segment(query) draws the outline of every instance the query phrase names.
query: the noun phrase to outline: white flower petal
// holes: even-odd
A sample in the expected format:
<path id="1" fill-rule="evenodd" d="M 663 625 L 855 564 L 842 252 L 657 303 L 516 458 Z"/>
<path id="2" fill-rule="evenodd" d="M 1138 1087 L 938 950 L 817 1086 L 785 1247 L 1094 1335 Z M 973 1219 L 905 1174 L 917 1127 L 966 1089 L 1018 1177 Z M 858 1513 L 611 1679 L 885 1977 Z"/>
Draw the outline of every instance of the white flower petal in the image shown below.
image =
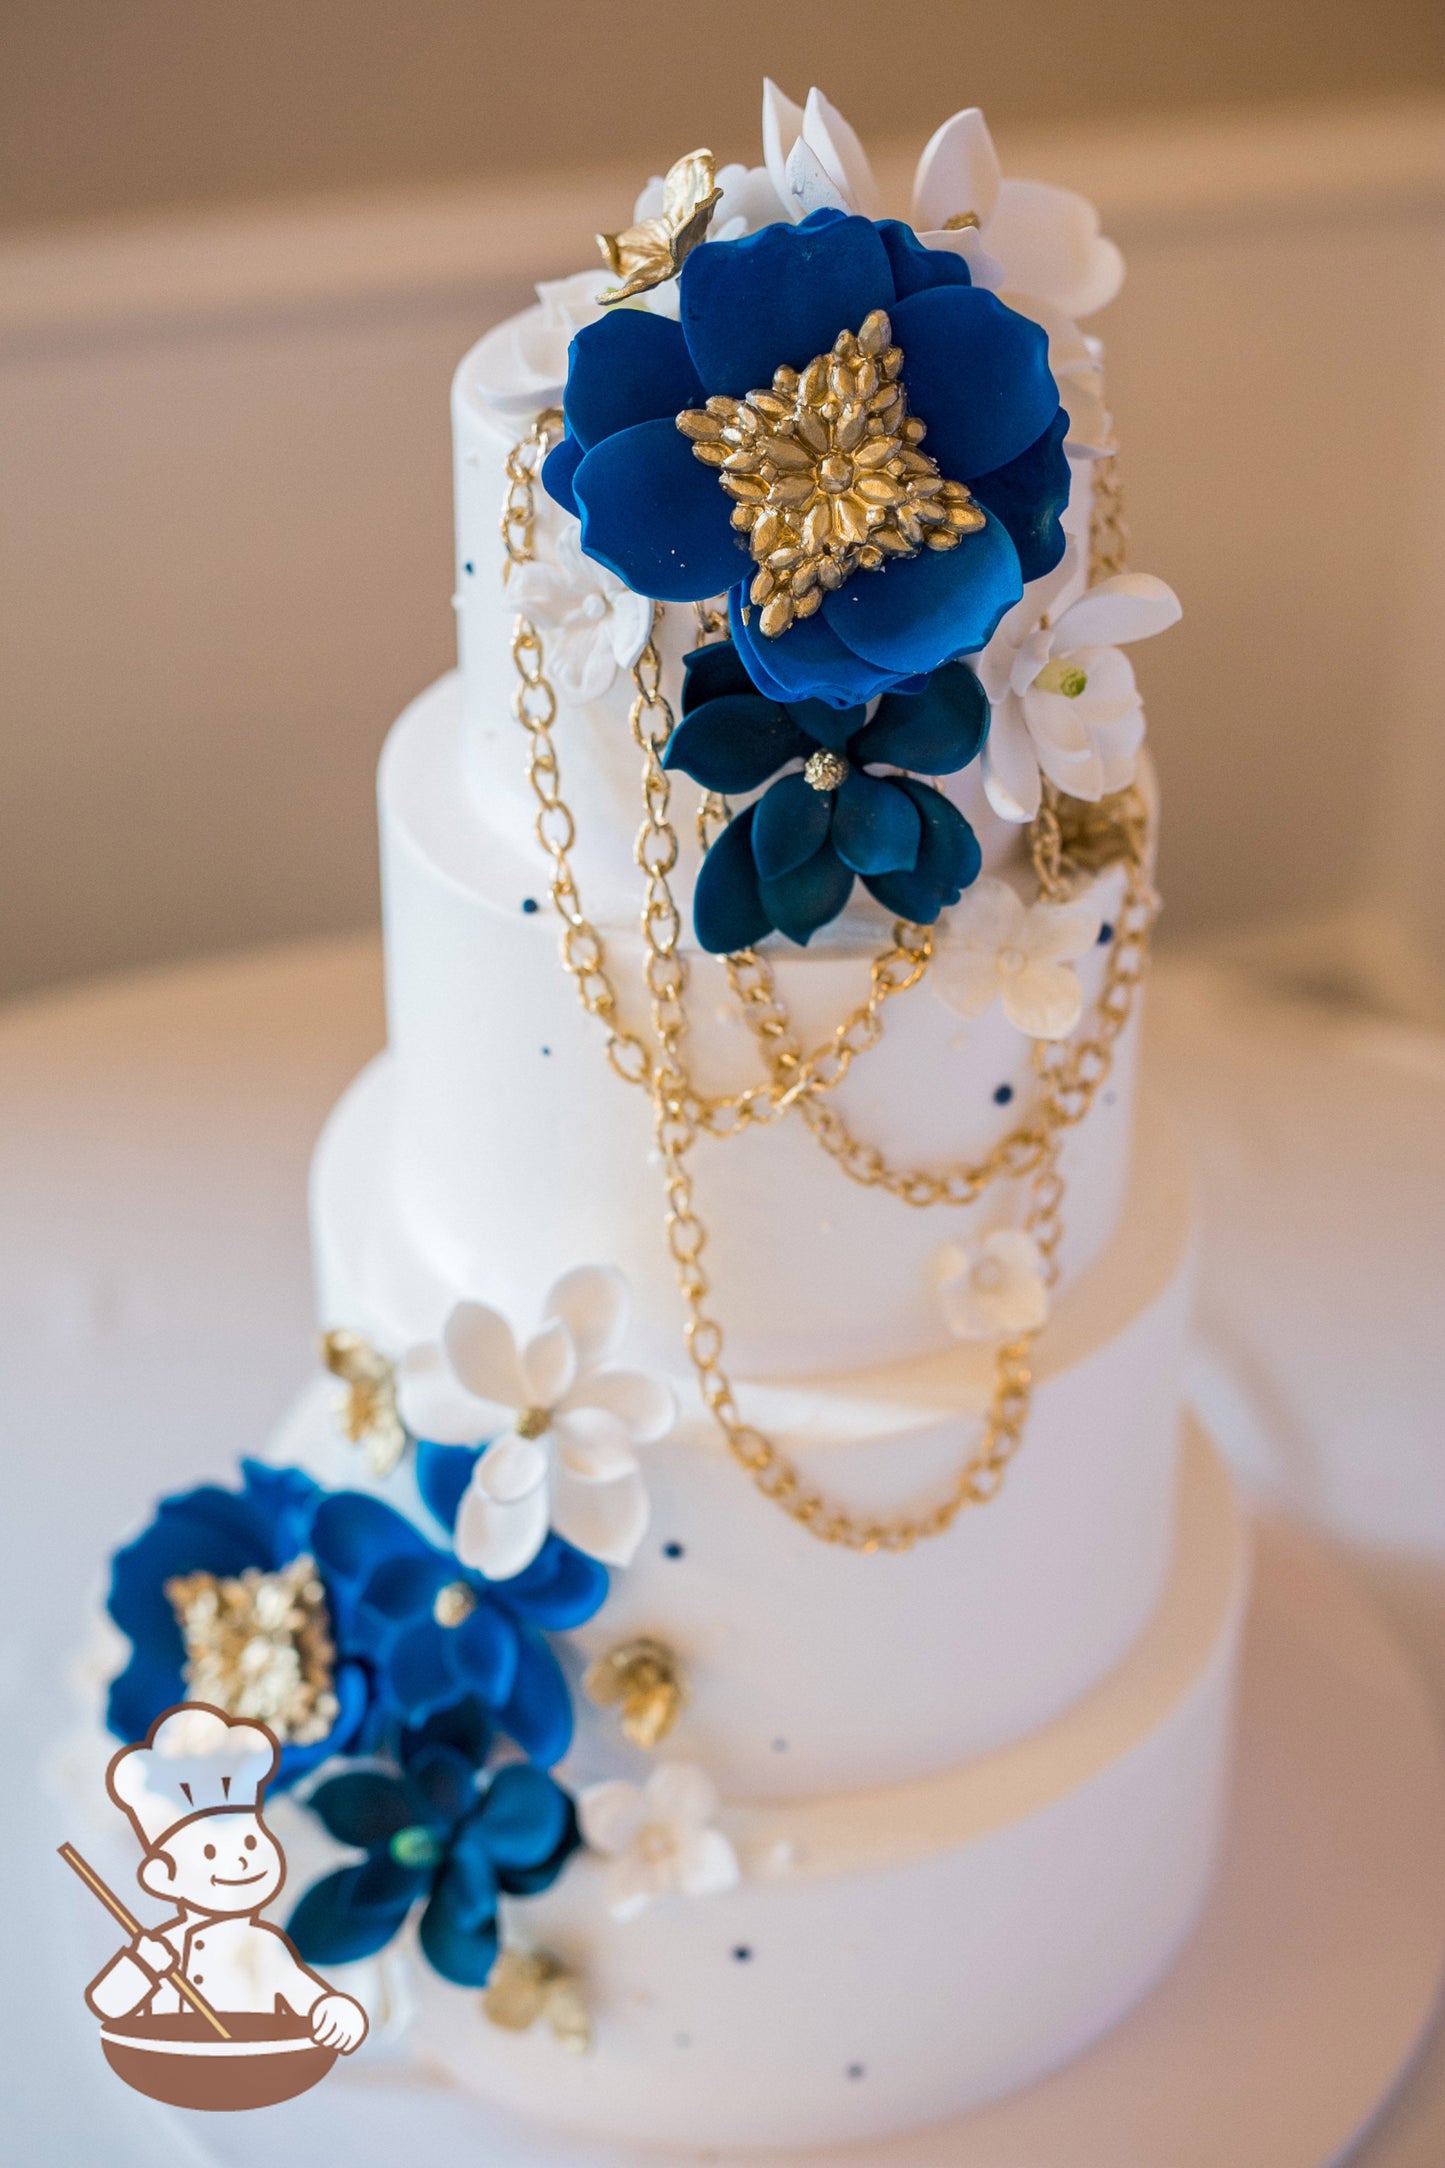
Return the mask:
<path id="1" fill-rule="evenodd" d="M 612 1566 L 630 1565 L 647 1531 L 651 1508 L 643 1479 L 637 1471 L 606 1481 L 582 1481 L 560 1464 L 554 1468 L 551 1504 L 552 1523 L 558 1534 L 588 1556 Z"/>
<path id="2" fill-rule="evenodd" d="M 800 137 L 794 145 L 788 159 L 786 171 L 788 202 L 799 221 L 820 209 L 836 209 L 851 213 L 855 208 L 840 191 L 828 173 L 815 149 Z"/>
<path id="3" fill-rule="evenodd" d="M 638 1461 L 629 1433 L 618 1417 L 601 1407 L 579 1406 L 555 1416 L 554 1433 L 559 1466 L 583 1483 L 606 1483 L 636 1471 Z"/>
<path id="4" fill-rule="evenodd" d="M 479 1399 L 514 1409 L 526 1404 L 525 1387 L 513 1332 L 506 1318 L 488 1305 L 466 1301 L 456 1304 L 446 1320 L 442 1338 L 448 1359 L 460 1383 Z"/>
<path id="5" fill-rule="evenodd" d="M 968 1277 L 946 1283 L 940 1289 L 940 1304 L 946 1328 L 953 1337 L 966 1342 L 985 1341 L 995 1337 L 995 1327 L 991 1317 L 985 1313 Z"/>
<path id="6" fill-rule="evenodd" d="M 1150 574 L 1125 572 L 1105 580 L 1090 589 L 1059 616 L 1055 626 L 1055 652 L 1082 647 L 1108 647 L 1156 635 L 1176 623 L 1183 612 L 1177 597 L 1167 583 Z"/>
<path id="7" fill-rule="evenodd" d="M 913 193 L 913 224 L 916 230 L 945 228 L 949 219 L 972 211 L 982 225 L 989 221 L 996 204 L 1000 180 L 999 160 L 980 108 L 968 108 L 954 114 L 937 129 L 923 151 L 916 171 Z"/>
<path id="8" fill-rule="evenodd" d="M 570 1330 L 562 1318 L 550 1315 L 537 1333 L 524 1344 L 520 1357 L 520 1365 L 526 1396 L 525 1405 L 552 1409 L 566 1394 L 574 1381 L 578 1367 L 577 1353 Z"/>
<path id="9" fill-rule="evenodd" d="M 648 1818 L 648 1807 L 641 1787 L 618 1778 L 598 1783 L 583 1790 L 577 1801 L 580 1826 L 586 1845 L 605 1856 L 615 1856 L 626 1851 L 635 1841 Z"/>
<path id="10" fill-rule="evenodd" d="M 431 1343 L 408 1351 L 398 1362 L 396 1374 L 397 1399 L 402 1421 L 414 1437 L 441 1444 L 474 1446 L 510 1424 L 513 1410 L 475 1397 L 458 1383 L 440 1343 Z"/>
<path id="11" fill-rule="evenodd" d="M 972 285 L 984 291 L 999 292 L 1004 283 L 1005 274 L 1002 264 L 987 251 L 981 233 L 974 227 L 949 230 L 917 231 L 917 237 L 921 245 L 931 251 L 956 254 L 968 264 Z"/>
<path id="12" fill-rule="evenodd" d="M 670 1823 L 681 1829 L 699 1829 L 711 1822 L 718 1809 L 718 1794 L 712 1779 L 695 1763 L 667 1762 L 659 1765 L 647 1779 L 645 1794 L 649 1819 Z"/>
<path id="13" fill-rule="evenodd" d="M 1101 795 L 1112 794 L 1129 786 L 1135 779 L 1138 754 L 1145 736 L 1145 720 L 1142 705 L 1138 705 L 1116 723 L 1100 725 L 1092 733 L 1100 767 Z"/>
<path id="14" fill-rule="evenodd" d="M 688 1896 L 700 1896 L 717 1893 L 735 1887 L 740 1879 L 739 1864 L 733 1846 L 720 1830 L 709 1828 L 690 1833 L 680 1845 L 676 1866 L 677 1886 Z"/>
<path id="15" fill-rule="evenodd" d="M 649 599 L 622 588 L 612 599 L 608 622 L 608 632 L 617 668 L 630 670 L 639 658 L 651 635 L 653 619 L 653 604 Z"/>
<path id="16" fill-rule="evenodd" d="M 980 1247 L 983 1254 L 997 1259 L 1007 1267 L 1011 1277 L 1041 1277 L 1043 1268 L 1041 1251 L 1035 1238 L 1024 1229 L 1000 1228 L 990 1231 L 984 1238 Z"/>
<path id="17" fill-rule="evenodd" d="M 586 1374 L 569 1394 L 567 1406 L 605 1409 L 618 1418 L 635 1443 L 652 1444 L 666 1436 L 676 1421 L 676 1399 L 670 1387 L 661 1380 L 644 1373 L 622 1370 L 601 1370 Z"/>
<path id="18" fill-rule="evenodd" d="M 675 1870 L 672 1861 L 652 1861 L 635 1852 L 628 1852 L 614 1861 L 606 1876 L 607 1909 L 620 1924 L 635 1919 L 659 1898 L 669 1893 L 672 1887 Z"/>
<path id="19" fill-rule="evenodd" d="M 661 216 L 665 207 L 665 181 L 663 176 L 653 175 L 636 198 L 633 215 L 636 223 Z"/>
<path id="20" fill-rule="evenodd" d="M 802 134 L 804 117 L 803 108 L 787 97 L 771 79 L 765 78 L 763 91 L 762 138 L 766 168 L 779 202 L 787 206 L 789 199 L 787 169 L 790 153 Z"/>
<path id="21" fill-rule="evenodd" d="M 597 1366 L 615 1351 L 625 1333 L 631 1301 L 625 1277 L 615 1267 L 594 1265 L 574 1268 L 555 1283 L 544 1304 L 544 1316 L 562 1319 L 569 1329 L 576 1350 L 578 1370 L 585 1372 Z"/>
<path id="22" fill-rule="evenodd" d="M 1071 903 L 1057 905 L 1038 903 L 1028 911 L 1023 928 L 1022 945 L 1033 963 L 1050 963 L 1068 961 L 1084 955 L 1096 944 L 1102 921 L 1100 909 L 1084 897 Z"/>
<path id="23" fill-rule="evenodd" d="M 1059 789 L 1070 796 L 1095 802 L 1103 795 L 1102 765 L 1092 740 L 1088 738 L 1082 751 L 1063 750 L 1045 738 L 1035 738 L 1035 745 L 1042 773 Z"/>
<path id="24" fill-rule="evenodd" d="M 486 1448 L 476 1465 L 470 1482 L 494 1503 L 511 1504 L 529 1496 L 546 1482 L 550 1461 L 548 1449 L 540 1440 L 523 1438 L 511 1431 Z"/>
<path id="25" fill-rule="evenodd" d="M 881 200 L 874 175 L 859 138 L 845 118 L 815 86 L 809 92 L 804 111 L 802 134 L 803 140 L 816 155 L 841 197 L 854 209 L 870 220 L 880 215 Z"/>
<path id="26" fill-rule="evenodd" d="M 1001 182 L 995 207 L 985 227 L 985 243 L 1005 264 L 1008 289 L 1036 294 L 1075 319 L 1087 317 L 1113 298 L 1122 282 L 1124 264 L 1117 248 L 1100 235 L 1097 210 L 1083 196 L 1042 182 L 1005 179 Z"/>
<path id="27" fill-rule="evenodd" d="M 1055 1039 L 1066 1037 L 1076 1024 L 1082 1008 L 1082 986 L 1076 972 L 1066 963 L 1030 963 L 1021 971 L 1001 977 L 1000 990 L 1005 1015 L 1017 1029 L 1034 1038 Z"/>
<path id="28" fill-rule="evenodd" d="M 1128 655 L 1119 647 L 1074 647 L 1061 658 L 1078 667 L 1084 674 L 1086 681 L 1083 691 L 1069 703 L 1091 737 L 1097 728 L 1117 722 L 1141 704 L 1132 664 Z"/>
<path id="29" fill-rule="evenodd" d="M 547 651 L 557 690 L 569 701 L 584 705 L 600 698 L 611 688 L 617 674 L 617 664 L 611 640 L 608 618 L 567 627 L 554 634 Z"/>
<path id="30" fill-rule="evenodd" d="M 1017 824 L 1033 820 L 1041 799 L 1040 771 L 1022 715 L 1017 712 L 1009 716 L 1007 730 L 999 730 L 997 720 L 991 728 L 981 756 L 981 771 L 988 804 L 1000 819 Z"/>
<path id="31" fill-rule="evenodd" d="M 1020 941 L 1027 908 L 1008 883 L 993 876 L 983 875 L 965 892 L 959 903 L 946 914 L 944 924 L 945 939 L 950 946 L 958 944 L 985 951 L 992 956 L 999 948 Z"/>
<path id="32" fill-rule="evenodd" d="M 546 1485 L 511 1503 L 497 1503 L 477 1484 L 475 1470 L 458 1512 L 454 1541 L 458 1560 L 492 1580 L 504 1581 L 523 1571 L 537 1555 L 548 1533 L 549 1511 Z"/>
<path id="33" fill-rule="evenodd" d="M 965 1019 L 972 1019 L 984 1013 L 998 994 L 998 978 L 994 955 L 991 951 L 951 944 L 945 940 L 938 944 L 929 974 L 929 983 L 938 997 Z"/>
<path id="34" fill-rule="evenodd" d="M 1046 690 L 1034 683 L 1023 694 L 1021 702 L 1022 712 L 1037 754 L 1041 757 L 1047 748 L 1063 759 L 1085 759 L 1091 750 L 1088 731 L 1080 712 L 1078 700 L 1060 692 Z"/>

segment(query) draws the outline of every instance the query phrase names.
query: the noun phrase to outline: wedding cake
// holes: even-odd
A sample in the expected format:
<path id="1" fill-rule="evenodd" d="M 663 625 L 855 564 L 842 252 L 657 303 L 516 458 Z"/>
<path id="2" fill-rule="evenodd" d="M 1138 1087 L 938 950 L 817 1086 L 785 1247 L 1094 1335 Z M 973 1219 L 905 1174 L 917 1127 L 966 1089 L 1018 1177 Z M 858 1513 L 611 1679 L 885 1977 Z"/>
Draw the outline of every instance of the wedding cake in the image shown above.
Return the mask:
<path id="1" fill-rule="evenodd" d="M 817 90 L 801 108 L 767 85 L 760 167 L 679 157 L 590 269 L 556 283 L 463 358 L 453 392 L 460 665 L 400 717 L 379 774 L 390 1045 L 337 1107 L 315 1158 L 312 1209 L 325 1367 L 269 1453 L 222 1489 L 172 1496 L 114 1560 L 111 1612 L 133 1647 L 109 1694 L 110 1729 L 132 1741 L 187 1691 L 277 1732 L 283 1786 L 316 1856 L 289 1932 L 315 1965 L 406 1968 L 410 2055 L 505 2108 L 587 2134 L 681 2147 L 818 2146 L 940 2120 L 1038 2075 L 1100 2034 L 1155 1982 L 1188 1936 L 1209 1884 L 1225 1797 L 1245 1555 L 1230 1484 L 1179 1404 L 1190 1267 L 1190 1201 L 1165 1114 L 1135 1075 L 1158 803 L 1127 644 L 1167 628 L 1179 607 L 1163 581 L 1128 568 L 1101 344 L 1084 328 L 1123 276 L 1091 206 L 1059 188 L 1003 177 L 978 111 L 947 119 L 924 148 L 907 217 L 887 216 L 857 136 Z"/>

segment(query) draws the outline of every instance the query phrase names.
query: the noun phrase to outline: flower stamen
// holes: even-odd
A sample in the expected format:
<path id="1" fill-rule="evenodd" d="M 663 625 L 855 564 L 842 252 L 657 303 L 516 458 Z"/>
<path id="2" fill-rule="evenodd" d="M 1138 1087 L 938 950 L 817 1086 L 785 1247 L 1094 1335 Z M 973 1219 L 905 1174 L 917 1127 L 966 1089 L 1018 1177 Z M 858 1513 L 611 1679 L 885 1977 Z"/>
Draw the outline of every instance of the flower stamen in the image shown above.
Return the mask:
<path id="1" fill-rule="evenodd" d="M 184 1676 L 190 1695 L 236 1718 L 253 1718 L 267 1724 L 281 1742 L 307 1746 L 323 1740 L 336 1724 L 340 1705 L 333 1688 L 336 1655 L 323 1588 L 313 1559 L 304 1553 L 275 1573 L 249 1567 L 236 1579 L 199 1571 L 167 1580 L 163 1586 L 181 1631 L 185 1649 Z"/>
<path id="2" fill-rule="evenodd" d="M 851 765 L 843 754 L 828 748 L 820 748 L 809 757 L 803 769 L 804 779 L 814 790 L 823 793 L 835 790 L 841 786 L 851 772 Z"/>

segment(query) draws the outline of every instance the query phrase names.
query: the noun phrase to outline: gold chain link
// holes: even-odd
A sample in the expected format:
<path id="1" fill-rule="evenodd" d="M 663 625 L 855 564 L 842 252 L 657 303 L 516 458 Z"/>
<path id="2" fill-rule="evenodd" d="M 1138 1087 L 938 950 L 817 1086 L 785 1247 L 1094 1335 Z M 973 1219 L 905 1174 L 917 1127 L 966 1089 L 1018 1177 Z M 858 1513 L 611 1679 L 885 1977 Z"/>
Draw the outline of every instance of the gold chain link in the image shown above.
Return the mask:
<path id="1" fill-rule="evenodd" d="M 930 930 L 897 923 L 892 944 L 871 965 L 869 996 L 814 1054 L 801 1056 L 768 962 L 750 949 L 726 960 L 729 979 L 769 1063 L 769 1083 L 734 1094 L 707 1096 L 696 1091 L 685 1065 L 687 960 L 680 947 L 681 923 L 669 879 L 679 855 L 663 753 L 674 726 L 654 638 L 635 665 L 630 727 L 643 758 L 644 817 L 633 853 L 646 882 L 642 925 L 654 1050 L 623 1026 L 602 938 L 584 914 L 570 863 L 576 826 L 562 797 L 552 727 L 557 711 L 535 625 L 519 615 L 511 644 L 519 682 L 512 708 L 530 740 L 529 776 L 538 804 L 536 834 L 552 865 L 551 898 L 563 922 L 562 956 L 585 1009 L 603 1023 L 609 1062 L 620 1076 L 649 1090 L 667 1203 L 666 1233 L 686 1313 L 685 1340 L 702 1396 L 733 1456 L 767 1497 L 819 1539 L 866 1553 L 904 1550 L 947 1529 L 963 1509 L 994 1498 L 1022 1439 L 1032 1394 L 1031 1334 L 998 1348 L 994 1391 L 977 1445 L 937 1503 L 891 1518 L 860 1515 L 830 1502 L 764 1434 L 743 1420 L 722 1362 L 724 1331 L 708 1307 L 710 1283 L 702 1261 L 708 1235 L 697 1213 L 689 1155 L 701 1130 L 723 1136 L 797 1108 L 848 1174 L 915 1204 L 972 1202 L 998 1174 L 1032 1175 L 1027 1230 L 1035 1237 L 1050 1286 L 1058 1279 L 1064 1185 L 1057 1163 L 1062 1130 L 1083 1117 L 1106 1075 L 1138 983 L 1153 906 L 1143 876 L 1142 806 L 1131 841 L 1130 879 L 1093 1037 L 1079 1047 L 1035 1045 L 1040 1111 L 1001 1140 L 979 1165 L 936 1175 L 893 1171 L 874 1148 L 859 1145 L 820 1097 L 840 1084 L 856 1056 L 879 1043 L 885 1002 L 920 982 L 932 954 Z M 509 566 L 532 557 L 536 480 L 560 416 L 550 409 L 509 455 L 501 529 Z M 1059 890 L 1064 884 L 1057 819 L 1034 842 Z M 699 842 L 706 849 L 708 822 L 726 818 L 726 803 L 707 796 L 698 817 Z M 1107 516 L 1119 531 L 1116 485 Z M 699 613 L 703 636 L 718 628 Z"/>

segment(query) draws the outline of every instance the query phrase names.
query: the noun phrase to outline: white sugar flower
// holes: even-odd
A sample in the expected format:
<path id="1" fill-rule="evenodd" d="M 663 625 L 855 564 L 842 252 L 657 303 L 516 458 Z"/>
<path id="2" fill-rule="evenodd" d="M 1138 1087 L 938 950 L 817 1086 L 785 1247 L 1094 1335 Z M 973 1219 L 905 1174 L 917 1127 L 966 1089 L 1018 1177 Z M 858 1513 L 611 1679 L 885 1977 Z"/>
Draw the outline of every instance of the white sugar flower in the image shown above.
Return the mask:
<path id="1" fill-rule="evenodd" d="M 948 1329 L 955 1338 L 967 1341 L 988 1341 L 1035 1331 L 1047 1320 L 1049 1297 L 1043 1257 L 1033 1237 L 1022 1230 L 1000 1229 L 987 1234 L 974 1250 L 953 1244 L 945 1245 L 936 1256 L 940 1302 Z"/>
<path id="2" fill-rule="evenodd" d="M 1028 1036 L 1050 1040 L 1066 1037 L 1076 1024 L 1082 1007 L 1082 987 L 1072 962 L 1096 944 L 1101 928 L 1101 913 L 1086 900 L 1070 904 L 1024 903 L 1005 880 L 982 875 L 941 920 L 929 980 L 938 996 L 965 1018 L 978 1017 L 998 998 L 1010 1023 Z"/>
<path id="3" fill-rule="evenodd" d="M 1058 568 L 1027 587 L 1020 603 L 1007 613 L 976 665 L 993 711 L 981 764 L 989 804 L 1003 820 L 1030 821 L 1039 809 L 1042 774 L 1068 795 L 1093 802 L 1133 782 L 1145 728 L 1142 704 L 1131 665 L 1118 644 L 1156 635 L 1179 620 L 1180 602 L 1165 582 L 1149 575 L 1125 572 L 1085 589 L 1084 552 L 1072 541 Z"/>
<path id="4" fill-rule="evenodd" d="M 537 304 L 496 326 L 480 343 L 473 361 L 473 385 L 488 404 L 502 414 L 530 417 L 544 407 L 560 405 L 568 371 L 568 348 L 575 333 L 604 314 L 597 297 L 606 280 L 606 272 L 599 268 L 536 285 Z"/>
<path id="5" fill-rule="evenodd" d="M 658 1766 L 641 1786 L 620 1779 L 602 1782 L 582 1791 L 578 1802 L 580 1826 L 587 1845 L 610 1860 L 606 1881 L 608 1909 L 618 1921 L 632 1920 L 659 1898 L 676 1893 L 697 1896 L 728 1890 L 739 1881 L 739 1863 L 729 1839 L 712 1824 L 719 1804 L 715 1787 L 704 1771 L 692 1764 L 668 1763 Z"/>
<path id="6" fill-rule="evenodd" d="M 646 646 L 652 627 L 653 603 L 628 589 L 612 572 L 582 551 L 578 521 L 563 519 L 551 560 L 539 558 L 515 568 L 508 584 L 508 600 L 550 634 L 547 644 L 548 667 L 558 690 L 568 699 L 587 702 L 606 694 L 618 672 L 630 670 Z"/>
<path id="7" fill-rule="evenodd" d="M 541 1329 L 520 1347 L 506 1318 L 483 1303 L 459 1302 L 446 1321 L 441 1341 L 414 1348 L 397 1366 L 398 1404 L 411 1434 L 440 1444 L 470 1444 L 491 1437 L 474 1470 L 455 1523 L 455 1547 L 459 1560 L 495 1581 L 514 1577 L 536 1557 L 550 1526 L 576 1548 L 611 1565 L 629 1564 L 646 1532 L 650 1507 L 635 1448 L 666 1436 L 676 1416 L 671 1390 L 647 1374 L 605 1366 L 624 1335 L 629 1306 L 626 1282 L 614 1268 L 581 1267 L 560 1278 L 547 1297 Z"/>

